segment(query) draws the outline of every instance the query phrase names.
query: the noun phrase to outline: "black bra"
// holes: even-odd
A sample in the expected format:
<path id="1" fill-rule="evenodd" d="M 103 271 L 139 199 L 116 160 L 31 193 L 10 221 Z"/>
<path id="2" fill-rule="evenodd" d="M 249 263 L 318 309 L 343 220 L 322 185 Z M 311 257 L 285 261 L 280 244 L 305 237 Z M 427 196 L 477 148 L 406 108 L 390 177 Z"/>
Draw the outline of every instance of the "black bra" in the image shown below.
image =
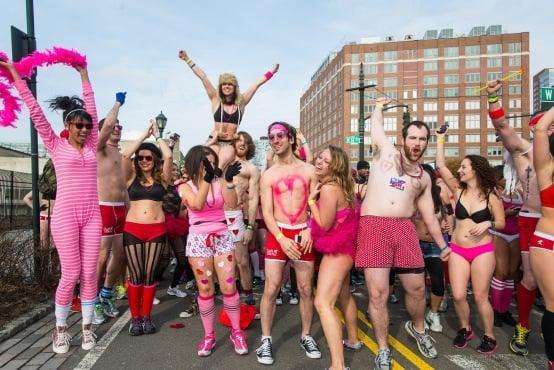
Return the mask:
<path id="1" fill-rule="evenodd" d="M 240 107 L 237 106 L 237 108 L 235 112 L 231 114 L 228 114 L 223 108 L 223 104 L 222 102 L 214 114 L 214 122 L 229 123 L 239 125 L 242 119 L 241 110 L 240 112 Z"/>
<path id="2" fill-rule="evenodd" d="M 155 183 L 149 187 L 144 187 L 136 176 L 131 185 L 128 189 L 129 199 L 130 201 L 147 200 L 158 201 L 162 202 L 165 194 L 166 194 L 166 190 L 161 184 Z"/>
<path id="3" fill-rule="evenodd" d="M 492 220 L 492 215 L 489 209 L 489 193 L 487 196 L 487 202 L 485 208 L 475 212 L 470 215 L 465 207 L 461 202 L 461 198 L 463 190 L 456 204 L 455 211 L 455 215 L 457 219 L 462 220 L 469 218 L 474 222 L 479 223 Z"/>

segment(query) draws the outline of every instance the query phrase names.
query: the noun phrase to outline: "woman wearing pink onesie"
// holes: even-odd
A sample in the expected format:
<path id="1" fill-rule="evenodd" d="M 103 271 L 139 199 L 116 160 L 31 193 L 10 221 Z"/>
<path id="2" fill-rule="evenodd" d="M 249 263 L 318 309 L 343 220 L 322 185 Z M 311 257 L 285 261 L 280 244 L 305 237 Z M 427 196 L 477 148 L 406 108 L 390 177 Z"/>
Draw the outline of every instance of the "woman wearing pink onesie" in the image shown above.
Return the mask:
<path id="1" fill-rule="evenodd" d="M 52 235 L 58 252 L 61 265 L 61 277 L 56 291 L 55 302 L 56 327 L 52 336 L 54 353 L 68 353 L 71 337 L 67 331 L 67 319 L 75 285 L 79 279 L 82 313 L 82 348 L 88 350 L 94 347 L 96 340 L 91 327 L 94 303 L 97 294 L 96 279 L 96 267 L 99 249 L 101 230 L 101 219 L 98 205 L 96 147 L 98 135 L 98 123 L 94 97 L 86 69 L 76 68 L 80 74 L 82 82 L 84 102 L 77 97 L 58 97 L 51 101 L 50 107 L 55 110 L 62 109 L 65 128 L 63 138 L 58 137 L 47 120 L 41 108 L 11 63 L 0 62 L 0 66 L 8 69 L 15 80 L 14 84 L 24 102 L 28 108 L 34 125 L 54 163 L 57 177 L 57 194 L 56 211 L 53 215 L 51 222 Z"/>

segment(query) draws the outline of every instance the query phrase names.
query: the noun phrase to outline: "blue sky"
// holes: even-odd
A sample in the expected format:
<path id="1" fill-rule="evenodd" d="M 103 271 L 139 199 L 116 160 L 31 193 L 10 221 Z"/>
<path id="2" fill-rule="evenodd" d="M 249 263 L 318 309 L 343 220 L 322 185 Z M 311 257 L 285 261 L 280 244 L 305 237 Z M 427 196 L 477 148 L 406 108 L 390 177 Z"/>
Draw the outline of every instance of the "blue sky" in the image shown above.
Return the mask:
<path id="1" fill-rule="evenodd" d="M 279 73 L 260 89 L 248 107 L 241 128 L 257 137 L 263 134 L 268 123 L 277 120 L 284 120 L 297 125 L 299 118 L 299 98 L 309 82 L 310 77 L 328 53 L 351 41 L 359 41 L 362 37 L 413 34 L 419 39 L 427 29 L 454 28 L 455 34 L 467 34 L 473 25 L 501 24 L 506 32 L 531 32 L 531 75 L 545 67 L 554 67 L 550 15 L 550 1 L 498 1 L 376 1 L 239 1 L 99 0 L 93 1 L 35 0 L 35 27 L 38 50 L 56 45 L 74 48 L 87 55 L 90 75 L 95 91 L 99 115 L 104 116 L 113 104 L 115 91 L 127 91 L 127 102 L 121 110 L 120 119 L 127 136 L 142 130 L 149 120 L 162 110 L 168 118 L 167 131 L 179 132 L 185 148 L 205 140 L 213 125 L 209 102 L 200 82 L 177 57 L 178 48 L 185 48 L 197 65 L 203 68 L 215 84 L 220 73 L 235 72 L 243 91 L 277 61 L 282 65 Z M 38 91 L 40 103 L 56 95 L 80 94 L 78 74 L 71 68 L 56 66 L 39 70 Z M 11 55 L 10 24 L 26 31 L 25 0 L 0 0 L 0 49 Z M 28 142 L 29 138 L 28 114 L 25 107 L 16 128 L 1 128 L 0 141 Z M 48 111 L 48 117 L 58 131 L 62 129 L 61 116 Z"/>

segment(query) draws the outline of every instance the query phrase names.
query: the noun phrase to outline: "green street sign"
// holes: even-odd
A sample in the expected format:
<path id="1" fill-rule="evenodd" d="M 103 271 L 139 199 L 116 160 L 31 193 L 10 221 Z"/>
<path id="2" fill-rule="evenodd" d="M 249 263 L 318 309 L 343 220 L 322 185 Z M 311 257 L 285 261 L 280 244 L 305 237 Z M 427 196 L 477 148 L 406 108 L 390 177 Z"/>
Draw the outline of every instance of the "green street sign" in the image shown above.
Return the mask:
<path id="1" fill-rule="evenodd" d="M 353 136 L 349 137 L 346 137 L 345 139 L 347 144 L 359 144 L 361 140 L 360 140 L 359 136 Z"/>
<path id="2" fill-rule="evenodd" d="M 554 88 L 544 87 L 542 87 L 541 90 L 541 102 L 554 102 Z"/>

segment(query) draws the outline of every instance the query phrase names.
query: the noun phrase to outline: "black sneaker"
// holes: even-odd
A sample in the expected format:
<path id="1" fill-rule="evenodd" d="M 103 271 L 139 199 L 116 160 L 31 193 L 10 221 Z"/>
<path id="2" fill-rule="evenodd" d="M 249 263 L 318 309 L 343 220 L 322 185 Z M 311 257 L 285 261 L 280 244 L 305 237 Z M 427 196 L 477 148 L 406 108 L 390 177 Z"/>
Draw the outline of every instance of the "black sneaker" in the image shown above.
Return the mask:
<path id="1" fill-rule="evenodd" d="M 514 327 L 517 325 L 517 321 L 513 318 L 512 314 L 508 311 L 506 312 L 501 314 L 501 319 L 503 323 L 509 326 Z"/>
<path id="2" fill-rule="evenodd" d="M 490 337 L 486 335 L 484 335 L 481 344 L 477 347 L 476 351 L 482 354 L 489 355 L 496 353 L 497 347 L 498 347 L 496 339 Z"/>
<path id="3" fill-rule="evenodd" d="M 142 322 L 141 318 L 133 318 L 130 320 L 129 331 L 129 335 L 134 336 L 138 336 L 143 334 L 143 331 Z"/>
<path id="4" fill-rule="evenodd" d="M 263 287 L 264 285 L 264 281 L 259 277 L 255 276 L 252 280 L 252 284 L 254 288 Z"/>
<path id="5" fill-rule="evenodd" d="M 148 316 L 148 317 L 143 318 L 142 325 L 143 333 L 146 334 L 152 334 L 156 332 L 156 327 L 152 320 L 151 321 L 151 317 Z"/>
<path id="6" fill-rule="evenodd" d="M 461 328 L 457 333 L 457 334 L 453 341 L 453 344 L 456 348 L 461 349 L 466 348 L 469 342 L 473 337 L 474 336 L 474 332 L 470 328 L 469 331 L 465 328 Z"/>
<path id="7" fill-rule="evenodd" d="M 268 365 L 272 365 L 274 363 L 274 359 L 272 351 L 272 344 L 270 338 L 265 338 L 267 339 L 262 340 L 262 344 L 256 351 L 257 361 L 262 364 Z"/>
<path id="8" fill-rule="evenodd" d="M 300 342 L 301 347 L 305 350 L 306 356 L 313 359 L 317 359 L 321 358 L 321 353 L 315 340 L 311 337 L 312 336 L 308 334 L 302 338 Z"/>

